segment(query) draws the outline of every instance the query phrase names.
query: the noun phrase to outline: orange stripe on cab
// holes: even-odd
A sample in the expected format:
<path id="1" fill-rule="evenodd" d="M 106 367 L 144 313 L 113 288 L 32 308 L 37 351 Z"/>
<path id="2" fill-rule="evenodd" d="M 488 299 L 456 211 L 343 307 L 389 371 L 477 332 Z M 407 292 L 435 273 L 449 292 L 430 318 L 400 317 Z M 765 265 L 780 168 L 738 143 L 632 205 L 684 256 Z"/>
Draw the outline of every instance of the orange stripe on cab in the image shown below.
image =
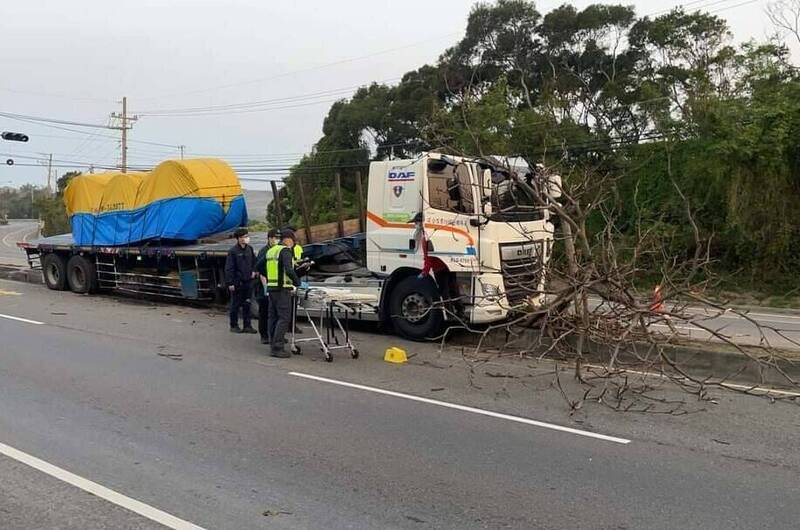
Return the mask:
<path id="1" fill-rule="evenodd" d="M 474 246 L 474 240 L 470 233 L 460 228 L 448 225 L 425 223 L 424 226 L 429 229 L 445 231 L 464 236 L 467 240 L 470 246 Z M 397 228 L 408 229 L 410 228 L 409 223 L 397 223 L 389 222 L 371 211 L 367 211 L 367 218 L 371 221 L 384 228 Z"/>

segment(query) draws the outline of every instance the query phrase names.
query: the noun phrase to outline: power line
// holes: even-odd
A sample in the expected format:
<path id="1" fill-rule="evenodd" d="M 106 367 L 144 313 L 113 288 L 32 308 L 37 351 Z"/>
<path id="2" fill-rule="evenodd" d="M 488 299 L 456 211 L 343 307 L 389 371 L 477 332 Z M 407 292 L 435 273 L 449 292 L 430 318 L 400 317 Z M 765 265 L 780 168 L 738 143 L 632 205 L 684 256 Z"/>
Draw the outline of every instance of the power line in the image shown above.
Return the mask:
<path id="1" fill-rule="evenodd" d="M 92 135 L 93 133 L 86 131 L 65 127 L 44 122 L 33 121 L 25 118 L 10 118 L 18 121 L 55 129 L 67 131 L 79 134 Z M 168 144 L 150 141 L 140 140 L 129 140 L 130 142 L 135 143 L 173 148 L 176 149 L 180 146 L 174 144 Z M 109 138 L 119 142 L 119 139 L 115 136 L 99 134 L 95 135 L 99 137 Z"/>
<path id="2" fill-rule="evenodd" d="M 343 59 L 315 66 L 295 70 L 271 76 L 233 83 L 189 91 L 149 97 L 138 97 L 139 100 L 161 99 L 173 97 L 191 95 L 195 94 L 265 82 L 298 74 L 362 60 L 407 49 L 431 42 L 448 38 L 461 33 L 460 31 L 444 34 L 440 34 L 431 38 L 397 47 L 379 51 L 365 55 Z"/>
<path id="3" fill-rule="evenodd" d="M 92 128 L 109 129 L 114 128 L 106 125 L 88 123 L 65 120 L 50 118 L 40 117 L 4 112 L 0 112 L 0 116 L 12 119 L 25 120 L 30 121 L 66 125 L 78 126 Z"/>
<path id="4" fill-rule="evenodd" d="M 708 12 L 710 14 L 717 13 L 723 11 L 725 11 L 743 6 L 761 1 L 762 0 L 749 0 L 735 5 L 719 9 L 718 9 Z"/>
<path id="5" fill-rule="evenodd" d="M 250 109 L 210 112 L 163 114 L 150 113 L 148 114 L 142 113 L 139 115 L 150 117 L 188 117 L 211 116 L 221 116 L 241 114 L 246 114 L 270 111 L 306 107 L 322 104 L 332 103 L 340 100 L 341 96 L 336 98 L 325 99 L 290 105 L 265 107 Z"/>
<path id="6" fill-rule="evenodd" d="M 317 92 L 296 95 L 283 97 L 251 101 L 221 105 L 216 105 L 201 107 L 189 107 L 169 109 L 142 110 L 136 113 L 140 115 L 158 115 L 184 113 L 211 112 L 216 111 L 247 109 L 266 105 L 290 103 L 340 94 L 348 92 L 373 84 L 383 84 L 393 82 L 402 79 L 401 77 L 397 77 L 379 81 L 375 81 Z"/>

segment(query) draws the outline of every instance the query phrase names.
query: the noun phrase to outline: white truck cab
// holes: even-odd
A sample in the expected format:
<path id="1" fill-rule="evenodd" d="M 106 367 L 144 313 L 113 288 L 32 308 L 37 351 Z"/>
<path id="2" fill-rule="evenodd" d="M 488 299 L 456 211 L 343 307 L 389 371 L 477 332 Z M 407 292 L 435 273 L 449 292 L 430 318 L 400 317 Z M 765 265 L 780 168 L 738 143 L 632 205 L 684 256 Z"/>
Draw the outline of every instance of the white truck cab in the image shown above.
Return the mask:
<path id="1" fill-rule="evenodd" d="M 368 270 L 381 279 L 380 308 L 383 320 L 392 324 L 398 333 L 412 339 L 432 338 L 440 334 L 447 320 L 467 324 L 490 323 L 504 319 L 515 309 L 543 303 L 544 298 L 545 267 L 552 251 L 554 227 L 548 206 L 536 202 L 530 191 L 545 184 L 549 192 L 541 195 L 554 199 L 559 196 L 560 184 L 558 177 L 544 177 L 531 168 L 497 160 L 470 159 L 435 153 L 427 153 L 415 159 L 372 162 L 369 170 L 366 245 L 366 263 Z"/>

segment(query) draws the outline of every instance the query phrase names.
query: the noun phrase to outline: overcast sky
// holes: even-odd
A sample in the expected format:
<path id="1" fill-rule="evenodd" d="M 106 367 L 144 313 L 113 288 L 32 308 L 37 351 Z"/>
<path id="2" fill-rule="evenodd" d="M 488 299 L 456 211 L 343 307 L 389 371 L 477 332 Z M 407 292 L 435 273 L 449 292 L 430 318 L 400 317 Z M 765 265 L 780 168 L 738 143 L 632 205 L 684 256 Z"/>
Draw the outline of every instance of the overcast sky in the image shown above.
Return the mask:
<path id="1" fill-rule="evenodd" d="M 187 155 L 216 154 L 238 163 L 256 161 L 276 167 L 288 166 L 317 141 L 331 100 L 348 95 L 356 86 L 374 81 L 396 82 L 403 73 L 433 60 L 462 35 L 472 2 L 463 0 L 282 1 L 276 0 L 123 0 L 18 1 L 4 0 L 0 9 L 0 66 L 0 112 L 12 113 L 99 124 L 108 124 L 109 113 L 122 110 L 119 101 L 126 94 L 131 112 L 143 114 L 130 133 L 129 164 L 148 165 L 179 154 L 178 145 L 185 145 Z M 41 153 L 54 153 L 55 160 L 112 165 L 119 162 L 118 131 L 61 125 L 46 127 L 0 117 L 0 129 L 25 132 L 31 137 L 27 144 L 0 141 L 0 159 L 15 158 L 16 166 L 0 166 L 0 186 L 28 182 L 45 185 L 46 169 L 30 166 Z M 747 0 L 706 0 L 683 3 L 689 8 L 707 5 L 729 21 L 737 41 L 763 37 L 772 30 L 764 11 L 766 0 L 739 5 Z M 196 117 L 154 116 L 147 112 L 180 108 L 213 106 L 265 100 L 268 110 Z M 640 14 L 656 13 L 682 2 L 637 0 L 622 3 L 634 4 Z M 536 3 L 542 13 L 564 2 L 545 0 Z M 580 8 L 593 2 L 578 0 L 572 3 Z M 87 135 L 56 127 L 81 130 Z"/>

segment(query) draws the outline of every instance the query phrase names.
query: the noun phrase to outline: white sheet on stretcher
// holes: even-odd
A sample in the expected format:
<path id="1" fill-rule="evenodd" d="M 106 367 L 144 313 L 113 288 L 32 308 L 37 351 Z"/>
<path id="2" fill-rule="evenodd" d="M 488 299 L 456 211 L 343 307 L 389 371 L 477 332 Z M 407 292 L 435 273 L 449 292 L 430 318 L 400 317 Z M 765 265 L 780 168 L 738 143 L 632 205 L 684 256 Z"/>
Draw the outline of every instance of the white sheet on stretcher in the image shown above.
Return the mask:
<path id="1" fill-rule="evenodd" d="M 326 287 L 318 287 L 314 286 L 307 290 L 309 301 L 331 301 L 347 303 L 363 303 L 368 304 L 377 302 L 377 296 L 370 294 L 353 292 L 345 289 L 341 289 Z M 301 299 L 305 297 L 305 291 L 301 290 L 300 293 Z"/>

